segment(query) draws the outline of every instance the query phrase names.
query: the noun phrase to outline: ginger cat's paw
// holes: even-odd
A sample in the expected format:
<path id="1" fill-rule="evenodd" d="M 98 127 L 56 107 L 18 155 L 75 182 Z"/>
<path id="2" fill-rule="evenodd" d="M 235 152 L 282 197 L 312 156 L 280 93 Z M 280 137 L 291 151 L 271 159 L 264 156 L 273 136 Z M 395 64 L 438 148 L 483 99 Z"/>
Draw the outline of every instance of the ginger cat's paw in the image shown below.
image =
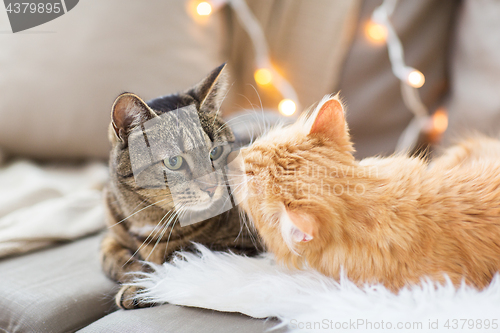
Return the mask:
<path id="1" fill-rule="evenodd" d="M 142 301 L 138 295 L 141 289 L 140 287 L 126 285 L 122 285 L 115 298 L 115 301 L 118 307 L 125 310 L 142 308 L 151 307 L 155 305 L 154 303 L 150 303 Z"/>

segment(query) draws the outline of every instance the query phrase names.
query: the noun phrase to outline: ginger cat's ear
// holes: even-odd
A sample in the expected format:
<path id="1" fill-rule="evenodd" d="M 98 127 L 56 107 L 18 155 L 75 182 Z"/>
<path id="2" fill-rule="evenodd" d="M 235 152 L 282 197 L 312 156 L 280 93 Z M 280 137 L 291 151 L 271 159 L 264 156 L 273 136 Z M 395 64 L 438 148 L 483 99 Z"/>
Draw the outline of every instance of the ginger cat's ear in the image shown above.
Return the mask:
<path id="1" fill-rule="evenodd" d="M 289 247 L 289 248 L 293 249 L 294 243 L 311 241 L 317 234 L 317 225 L 315 220 L 306 214 L 296 212 L 292 210 L 288 209 L 284 209 L 282 213 L 280 218 L 281 230 L 283 238 Z"/>
<path id="2" fill-rule="evenodd" d="M 325 97 L 316 108 L 312 114 L 310 119 L 308 120 L 309 130 L 308 134 L 321 134 L 325 135 L 331 139 L 334 139 L 347 136 L 347 128 L 344 113 L 344 108 L 337 95 L 333 97 L 329 96 Z"/>
<path id="3" fill-rule="evenodd" d="M 112 126 L 117 137 L 123 142 L 125 142 L 129 133 L 132 128 L 157 116 L 154 112 L 141 98 L 134 94 L 130 93 L 123 93 L 117 97 L 113 105 L 111 117 L 112 119 Z"/>

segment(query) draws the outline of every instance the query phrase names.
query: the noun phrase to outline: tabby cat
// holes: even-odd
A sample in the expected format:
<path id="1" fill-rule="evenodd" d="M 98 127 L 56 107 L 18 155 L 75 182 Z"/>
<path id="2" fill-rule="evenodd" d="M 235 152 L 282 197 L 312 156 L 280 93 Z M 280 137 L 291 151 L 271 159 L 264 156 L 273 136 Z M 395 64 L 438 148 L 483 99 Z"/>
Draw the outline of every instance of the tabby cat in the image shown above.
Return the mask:
<path id="1" fill-rule="evenodd" d="M 242 227 L 238 210 L 234 208 L 195 224 L 180 226 L 179 219 L 187 213 L 205 210 L 223 200 L 222 194 L 226 189 L 222 177 L 214 173 L 210 184 L 203 182 L 190 182 L 188 178 L 200 170 L 195 162 L 186 152 L 194 147 L 185 147 L 195 137 L 202 141 L 206 153 L 197 157 L 203 163 L 211 165 L 227 157 L 235 140 L 232 131 L 220 117 L 219 108 L 226 91 L 226 80 L 223 65 L 216 69 L 197 85 L 187 91 L 154 99 L 146 103 L 134 94 L 124 93 L 117 98 L 113 106 L 109 136 L 112 146 L 110 157 L 110 179 L 105 191 L 108 231 L 101 244 L 101 261 L 103 269 L 108 277 L 120 283 L 130 282 L 134 277 L 128 272 L 148 270 L 141 262 L 145 260 L 160 264 L 170 259 L 174 251 L 191 248 L 191 242 L 198 242 L 214 250 L 230 250 L 234 252 L 249 255 L 257 254 L 261 248 L 257 237 L 250 229 Z M 116 302 L 119 307 L 126 309 L 142 306 L 134 299 L 135 289 L 124 284 L 116 296 Z M 132 140 L 134 136 L 148 138 L 147 145 L 155 148 L 155 154 L 148 155 L 146 151 L 133 153 Z M 187 121 L 189 114 L 183 111 L 187 106 L 195 110 L 197 121 Z M 157 126 L 148 126 L 149 123 L 168 115 L 168 121 L 157 122 Z M 174 191 L 178 196 L 177 201 L 172 198 Z M 198 122 L 200 129 L 195 128 Z M 171 135 L 177 133 L 177 138 Z"/>
<path id="2" fill-rule="evenodd" d="M 357 161 L 353 156 L 353 149 L 344 115 L 344 108 L 338 97 L 327 96 L 307 118 L 303 117 L 291 126 L 277 129 L 258 139 L 248 148 L 241 150 L 242 163 L 239 167 L 245 171 L 247 194 L 240 205 L 252 220 L 267 246 L 276 256 L 278 260 L 300 268 L 310 267 L 339 280 L 342 270 L 355 284 L 381 283 L 394 292 L 409 284 L 418 284 L 424 277 L 443 283 L 447 276 L 456 286 L 463 282 L 478 288 L 484 288 L 500 270 L 500 140 L 477 136 L 449 149 L 431 162 L 421 158 L 398 155 L 386 158 L 375 157 Z"/>

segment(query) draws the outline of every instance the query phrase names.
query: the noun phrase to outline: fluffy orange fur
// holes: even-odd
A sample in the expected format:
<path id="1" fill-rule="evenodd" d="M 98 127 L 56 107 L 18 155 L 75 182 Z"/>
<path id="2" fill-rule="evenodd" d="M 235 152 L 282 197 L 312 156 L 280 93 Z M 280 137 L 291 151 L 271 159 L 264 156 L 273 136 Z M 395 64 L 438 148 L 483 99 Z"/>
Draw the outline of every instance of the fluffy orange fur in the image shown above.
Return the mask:
<path id="1" fill-rule="evenodd" d="M 479 288 L 487 286 L 495 273 L 500 270 L 500 141 L 482 137 L 471 139 L 449 149 L 430 163 L 420 158 L 401 156 L 355 160 L 344 116 L 343 106 L 337 97 L 328 97 L 323 100 L 309 117 L 303 117 L 291 126 L 274 130 L 242 151 L 248 195 L 242 199 L 241 207 L 247 212 L 268 248 L 273 252 L 278 260 L 300 268 L 309 266 L 328 276 L 339 278 L 342 268 L 349 279 L 360 285 L 367 283 L 381 283 L 395 292 L 408 284 L 418 283 L 426 277 L 441 283 L 448 276 L 454 284 L 466 283 Z"/>

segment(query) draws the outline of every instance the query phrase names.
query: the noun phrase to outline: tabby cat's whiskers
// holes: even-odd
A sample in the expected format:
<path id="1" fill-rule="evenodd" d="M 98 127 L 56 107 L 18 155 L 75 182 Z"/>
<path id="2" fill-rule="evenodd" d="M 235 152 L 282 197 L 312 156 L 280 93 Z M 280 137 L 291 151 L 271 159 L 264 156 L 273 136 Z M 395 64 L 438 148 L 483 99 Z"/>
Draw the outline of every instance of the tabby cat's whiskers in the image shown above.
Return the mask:
<path id="1" fill-rule="evenodd" d="M 167 200 L 171 198 L 171 196 L 168 196 L 170 197 L 158 201 L 147 206 L 131 214 L 125 218 L 112 225 L 108 226 L 108 229 L 113 227 L 119 224 L 133 216 L 150 207 L 159 203 Z M 136 206 L 136 208 L 146 201 L 148 200 L 146 199 L 144 199 L 140 204 Z M 171 200 L 170 202 L 172 202 Z"/>
<path id="2" fill-rule="evenodd" d="M 162 224 L 163 221 L 167 216 L 168 215 L 172 213 L 174 211 L 168 211 L 162 218 L 155 226 L 154 228 L 149 234 L 146 238 L 141 244 L 138 248 L 132 255 L 127 262 L 128 262 L 134 258 L 144 246 L 146 246 L 150 244 L 154 238 L 158 233 L 159 232 L 155 230 Z M 161 226 L 160 229 L 158 230 L 161 230 Z M 154 232 L 154 236 L 153 234 Z M 148 241 L 149 239 L 149 243 Z"/>
<path id="3" fill-rule="evenodd" d="M 146 260 L 148 260 L 151 255 L 152 254 L 159 243 L 160 241 L 163 237 L 170 224 L 177 214 L 177 211 L 172 211 L 173 213 L 163 224 L 161 228 L 162 229 L 161 233 L 159 237 L 158 238 L 156 233 L 154 237 L 157 237 L 157 240 L 155 244 L 148 255 L 145 259 Z M 171 228 L 171 233 L 173 229 L 173 225 Z M 166 246 L 168 247 L 168 240 Z"/>

